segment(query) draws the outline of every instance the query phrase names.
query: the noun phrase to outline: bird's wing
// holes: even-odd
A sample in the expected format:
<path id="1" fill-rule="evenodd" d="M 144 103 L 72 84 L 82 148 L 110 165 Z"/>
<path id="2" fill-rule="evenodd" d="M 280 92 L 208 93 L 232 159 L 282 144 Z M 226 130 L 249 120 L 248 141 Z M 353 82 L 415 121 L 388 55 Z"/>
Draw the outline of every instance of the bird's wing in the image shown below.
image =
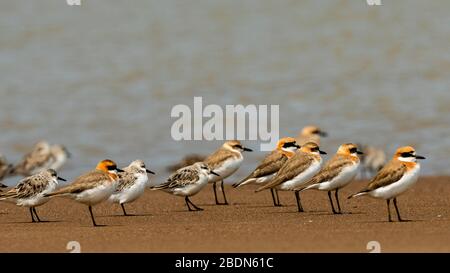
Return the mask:
<path id="1" fill-rule="evenodd" d="M 274 178 L 264 186 L 263 186 L 256 190 L 259 191 L 277 186 L 284 182 L 292 179 L 304 171 L 309 167 L 310 167 L 314 159 L 313 157 L 305 153 L 301 152 L 297 152 L 293 157 L 289 158 L 283 166 L 279 170 Z"/>
<path id="2" fill-rule="evenodd" d="M 199 175 L 198 170 L 187 167 L 179 170 L 170 176 L 165 183 L 153 187 L 153 189 L 162 189 L 183 187 L 187 185 L 196 183 L 199 179 Z"/>
<path id="3" fill-rule="evenodd" d="M 223 162 L 230 158 L 234 158 L 236 155 L 236 154 L 228 150 L 221 148 L 206 158 L 204 162 L 205 163 L 213 170 L 220 166 Z"/>

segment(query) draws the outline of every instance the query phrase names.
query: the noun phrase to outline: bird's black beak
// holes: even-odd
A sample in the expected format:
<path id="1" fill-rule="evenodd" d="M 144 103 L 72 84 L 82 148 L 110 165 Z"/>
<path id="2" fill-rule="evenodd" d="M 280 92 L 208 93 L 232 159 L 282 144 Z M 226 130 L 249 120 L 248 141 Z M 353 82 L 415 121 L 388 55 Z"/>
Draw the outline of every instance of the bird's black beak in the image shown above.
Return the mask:
<path id="1" fill-rule="evenodd" d="M 326 155 L 327 153 L 325 151 L 319 150 L 319 153 L 322 154 Z"/>
<path id="2" fill-rule="evenodd" d="M 426 159 L 424 156 L 417 155 L 415 156 L 417 160 L 418 158 L 419 160 L 422 159 L 420 160 Z"/>
<path id="3" fill-rule="evenodd" d="M 317 134 L 319 134 L 319 136 L 323 137 L 327 137 L 328 135 L 328 133 L 323 131 L 321 131 Z"/>
<path id="4" fill-rule="evenodd" d="M 253 152 L 253 150 L 245 147 L 243 147 L 243 150 L 249 152 Z"/>
<path id="5" fill-rule="evenodd" d="M 209 173 L 220 177 L 220 175 L 213 171 L 209 171 L 211 172 Z"/>
<path id="6" fill-rule="evenodd" d="M 146 168 L 146 173 L 153 174 L 155 174 L 155 172 L 151 171 L 147 169 Z"/>
<path id="7" fill-rule="evenodd" d="M 357 154 L 361 155 L 365 154 L 363 152 L 358 150 L 357 153 Z"/>
<path id="8" fill-rule="evenodd" d="M 66 179 L 59 177 L 57 177 L 57 180 L 64 181 L 68 181 Z"/>
<path id="9" fill-rule="evenodd" d="M 124 170 L 117 168 L 116 167 L 116 171 L 119 172 L 124 172 Z"/>

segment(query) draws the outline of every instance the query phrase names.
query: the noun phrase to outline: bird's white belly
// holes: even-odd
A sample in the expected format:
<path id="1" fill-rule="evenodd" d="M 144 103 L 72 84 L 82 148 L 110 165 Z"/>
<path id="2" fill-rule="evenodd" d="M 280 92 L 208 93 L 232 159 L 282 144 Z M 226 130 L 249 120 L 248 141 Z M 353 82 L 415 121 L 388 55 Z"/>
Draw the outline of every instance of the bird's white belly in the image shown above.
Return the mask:
<path id="1" fill-rule="evenodd" d="M 419 176 L 420 166 L 418 163 L 415 168 L 407 173 L 398 181 L 389 185 L 377 189 L 369 192 L 369 196 L 377 198 L 387 199 L 391 199 L 403 193 L 417 182 Z"/>
<path id="2" fill-rule="evenodd" d="M 75 200 L 85 204 L 88 205 L 95 205 L 107 199 L 111 196 L 115 189 L 115 183 L 103 183 L 105 184 L 95 187 L 96 188 L 86 190 L 80 193 L 75 195 Z"/>
<path id="3" fill-rule="evenodd" d="M 205 176 L 201 176 L 203 177 L 197 182 L 193 184 L 187 185 L 183 187 L 175 188 L 171 192 L 175 195 L 182 196 L 192 196 L 196 194 L 202 190 L 208 183 L 209 178 Z"/>
<path id="4" fill-rule="evenodd" d="M 297 175 L 297 176 L 290 180 L 284 182 L 277 187 L 278 190 L 293 190 L 298 187 L 307 182 L 316 174 L 320 171 L 321 167 L 321 160 L 320 162 L 316 162 L 312 163 L 310 167 L 303 172 Z"/>
<path id="5" fill-rule="evenodd" d="M 354 179 L 358 172 L 358 170 L 359 164 L 353 164 L 353 165 L 343 168 L 340 174 L 333 178 L 332 180 L 320 183 L 318 189 L 321 190 L 325 190 L 327 191 L 339 189 L 344 187 L 350 183 Z"/>
<path id="6" fill-rule="evenodd" d="M 216 173 L 220 175 L 220 177 L 210 174 L 209 177 L 209 182 L 212 183 L 219 181 L 228 177 L 238 170 L 242 163 L 243 159 L 243 157 L 238 157 L 240 158 L 232 158 L 227 160 L 219 167 L 213 170 Z"/>
<path id="7" fill-rule="evenodd" d="M 121 204 L 128 203 L 132 202 L 139 198 L 144 192 L 148 182 L 148 177 L 145 173 L 145 175 L 140 176 L 131 187 L 126 188 L 122 191 L 113 193 L 109 199 L 110 201 Z"/>

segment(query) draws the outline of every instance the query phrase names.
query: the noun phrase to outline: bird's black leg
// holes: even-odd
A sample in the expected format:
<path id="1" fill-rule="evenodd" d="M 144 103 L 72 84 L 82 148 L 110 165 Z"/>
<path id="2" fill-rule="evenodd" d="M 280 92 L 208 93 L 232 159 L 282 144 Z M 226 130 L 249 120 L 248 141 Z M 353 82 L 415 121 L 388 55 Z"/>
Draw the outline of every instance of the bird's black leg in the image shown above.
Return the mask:
<path id="1" fill-rule="evenodd" d="M 328 191 L 328 195 L 332 210 L 333 214 L 337 214 L 337 212 L 335 210 L 331 194 L 331 191 Z"/>
<path id="2" fill-rule="evenodd" d="M 34 216 L 33 211 L 31 206 L 29 209 L 31 216 L 33 224 L 35 222 L 36 222 L 34 218 Z"/>
<path id="3" fill-rule="evenodd" d="M 275 198 L 274 189 L 272 188 L 270 189 L 273 201 L 273 205 L 276 206 L 277 206 L 277 202 Z"/>
<path id="4" fill-rule="evenodd" d="M 398 221 L 402 222 L 404 221 L 406 221 L 401 218 L 397 204 L 397 201 L 395 197 L 393 200 L 396 211 L 398 217 Z"/>
<path id="5" fill-rule="evenodd" d="M 192 210 L 189 204 L 189 200 L 187 196 L 185 197 L 185 201 L 189 211 L 193 211 L 193 208 Z"/>
<path id="6" fill-rule="evenodd" d="M 193 205 L 192 201 L 190 201 L 188 197 L 186 197 L 186 201 L 191 205 L 198 211 L 203 211 L 203 209 L 198 207 L 194 204 Z"/>
<path id="7" fill-rule="evenodd" d="M 388 218 L 388 221 L 391 222 L 392 222 L 390 210 L 390 199 L 385 200 L 387 201 Z"/>
<path id="8" fill-rule="evenodd" d="M 41 222 L 41 221 L 38 215 L 35 207 L 32 207 L 32 209 L 36 217 L 37 221 L 37 222 Z"/>
<path id="9" fill-rule="evenodd" d="M 216 182 L 213 183 L 213 188 L 215 199 L 216 205 L 220 205 L 219 201 L 218 200 L 216 186 Z"/>
<path id="10" fill-rule="evenodd" d="M 224 204 L 223 202 L 222 205 L 228 205 L 228 201 L 227 201 L 225 192 L 224 187 L 224 182 L 222 179 L 221 184 L 221 188 L 224 200 Z"/>
<path id="11" fill-rule="evenodd" d="M 339 189 L 338 188 L 335 192 L 335 198 L 337 203 L 338 209 L 338 214 L 342 214 L 342 213 L 339 200 L 338 193 Z"/>
<path id="12" fill-rule="evenodd" d="M 128 216 L 127 212 L 126 211 L 123 202 L 121 205 L 123 212 L 124 216 Z"/>
<path id="13" fill-rule="evenodd" d="M 92 207 L 91 206 L 87 207 L 89 208 L 89 210 L 92 222 L 94 227 L 95 227 L 99 226 L 96 224 L 92 210 Z"/>
<path id="14" fill-rule="evenodd" d="M 277 206 L 282 206 L 281 202 L 280 201 L 279 194 L 277 189 L 274 189 L 276 197 L 277 202 Z"/>
<path id="15" fill-rule="evenodd" d="M 295 191 L 295 194 L 298 208 L 298 212 L 304 212 L 303 208 L 301 204 L 300 196 L 299 191 Z"/>

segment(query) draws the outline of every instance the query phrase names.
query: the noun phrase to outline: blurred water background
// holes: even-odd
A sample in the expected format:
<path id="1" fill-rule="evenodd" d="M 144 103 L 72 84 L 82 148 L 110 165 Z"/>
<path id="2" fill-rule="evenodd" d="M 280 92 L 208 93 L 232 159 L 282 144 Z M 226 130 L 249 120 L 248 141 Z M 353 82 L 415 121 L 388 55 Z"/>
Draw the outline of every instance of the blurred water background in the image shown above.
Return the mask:
<path id="1" fill-rule="evenodd" d="M 0 9 L 0 152 L 15 162 L 37 141 L 43 139 L 66 145 L 74 156 L 61 172 L 61 176 L 71 179 L 83 171 L 91 169 L 102 158 L 111 158 L 123 165 L 136 158 L 144 159 L 149 167 L 160 175 L 156 180 L 163 180 L 167 175 L 164 167 L 193 152 L 204 154 L 213 151 L 222 141 L 174 141 L 169 133 L 174 120 L 170 116 L 171 107 L 178 104 L 193 105 L 193 96 L 202 96 L 205 104 L 280 104 L 280 135 L 293 137 L 304 125 L 317 124 L 331 135 L 322 142 L 323 149 L 333 154 L 339 144 L 350 141 L 366 143 L 385 149 L 390 157 L 398 145 L 413 145 L 429 159 L 423 163 L 423 174 L 449 174 L 450 134 L 450 0 L 384 0 L 382 7 L 369 7 L 364 0 L 272 0 L 196 0 L 162 1 L 82 0 L 82 7 L 69 7 L 64 0 L 1 0 Z M 252 153 L 235 178 L 243 175 L 255 166 L 263 153 Z M 247 142 L 247 146 L 259 147 L 257 142 Z M 7 183 L 17 183 L 16 177 Z"/>

